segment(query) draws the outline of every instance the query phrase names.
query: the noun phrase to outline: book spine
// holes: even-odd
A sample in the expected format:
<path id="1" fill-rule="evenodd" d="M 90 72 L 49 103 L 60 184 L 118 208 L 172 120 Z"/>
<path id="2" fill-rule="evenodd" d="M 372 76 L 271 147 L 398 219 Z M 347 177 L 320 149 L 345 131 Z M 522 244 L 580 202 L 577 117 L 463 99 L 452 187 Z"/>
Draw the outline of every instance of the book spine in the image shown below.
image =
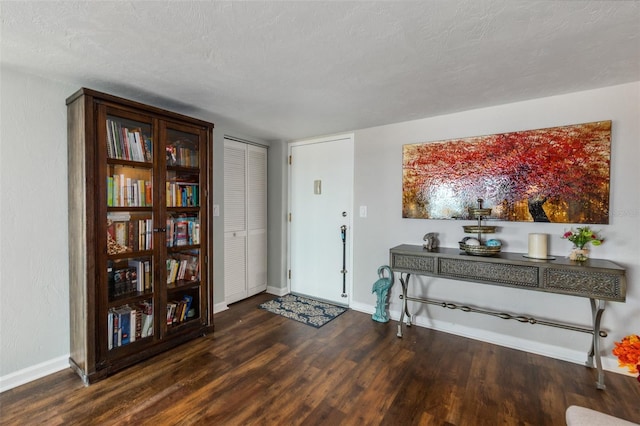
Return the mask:
<path id="1" fill-rule="evenodd" d="M 112 176 L 108 176 L 107 179 L 107 206 L 111 208 L 114 204 L 112 203 L 114 202 L 113 197 L 113 189 L 114 181 Z"/>
<path id="2" fill-rule="evenodd" d="M 113 312 L 109 309 L 108 316 L 108 348 L 110 351 L 113 347 L 113 330 L 114 326 L 113 319 Z"/>
<path id="3" fill-rule="evenodd" d="M 148 207 L 153 205 L 152 200 L 152 185 L 151 181 L 146 181 L 145 184 L 145 203 Z"/>
<path id="4" fill-rule="evenodd" d="M 120 333 L 119 339 L 120 345 L 126 345 L 130 343 L 130 309 L 126 309 L 129 307 L 124 307 L 119 309 Z"/>
<path id="5" fill-rule="evenodd" d="M 134 227 L 134 221 L 127 221 L 126 224 L 128 229 L 127 234 L 127 239 L 128 243 L 127 244 L 130 249 L 135 250 L 135 237 L 136 235 Z"/>
<path id="6" fill-rule="evenodd" d="M 131 308 L 130 311 L 130 342 L 134 343 L 136 339 L 137 329 L 137 312 L 135 308 Z"/>
<path id="7" fill-rule="evenodd" d="M 200 244 L 200 225 L 198 221 L 197 220 L 194 224 L 193 228 L 193 232 L 192 236 L 193 240 L 193 244 L 196 245 Z"/>
<path id="8" fill-rule="evenodd" d="M 153 160 L 153 148 L 152 139 L 149 137 L 144 137 L 144 139 L 146 150 L 146 161 L 148 162 L 152 162 Z"/>
<path id="9" fill-rule="evenodd" d="M 118 206 L 126 206 L 125 202 L 126 198 L 126 180 L 124 174 L 120 174 L 119 177 L 119 201 Z"/>
<path id="10" fill-rule="evenodd" d="M 145 245 L 147 249 L 147 250 L 151 250 L 153 246 L 152 242 L 153 234 L 153 226 L 152 219 L 147 219 L 146 221 L 146 225 L 145 229 L 146 233 L 146 240 Z"/>
<path id="11" fill-rule="evenodd" d="M 107 152 L 108 158 L 114 158 L 114 147 L 112 134 L 111 129 L 111 125 L 110 121 L 112 121 L 108 119 L 106 120 L 107 142 Z"/>
<path id="12" fill-rule="evenodd" d="M 145 291 L 148 291 L 152 289 L 151 276 L 151 268 L 150 261 L 145 259 L 144 264 L 145 281 L 145 285 L 144 287 Z"/>
<path id="13" fill-rule="evenodd" d="M 135 334 L 136 340 L 139 340 L 142 336 L 142 315 L 143 315 L 140 309 L 136 309 L 136 323 Z"/>

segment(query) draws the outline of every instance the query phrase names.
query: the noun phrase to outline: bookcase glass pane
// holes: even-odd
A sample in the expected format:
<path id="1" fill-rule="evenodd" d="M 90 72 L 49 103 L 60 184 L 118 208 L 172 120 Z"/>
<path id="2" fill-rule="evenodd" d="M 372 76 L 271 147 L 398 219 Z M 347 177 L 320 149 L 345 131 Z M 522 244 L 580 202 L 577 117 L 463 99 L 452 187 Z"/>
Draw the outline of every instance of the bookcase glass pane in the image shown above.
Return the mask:
<path id="1" fill-rule="evenodd" d="M 193 207 L 200 206 L 200 197 L 201 199 L 199 180 L 199 174 L 196 172 L 191 172 L 183 170 L 179 170 L 167 169 L 166 194 L 166 203 L 168 207 Z"/>
<path id="2" fill-rule="evenodd" d="M 152 169 L 127 165 L 109 164 L 107 168 L 107 207 L 152 207 L 153 204 Z"/>
<path id="3" fill-rule="evenodd" d="M 200 250 L 195 249 L 190 250 L 174 251 L 168 254 L 167 263 L 167 287 L 171 289 L 183 286 L 189 286 L 200 282 Z"/>
<path id="4" fill-rule="evenodd" d="M 171 129 L 167 129 L 166 154 L 166 162 L 168 166 L 194 167 L 195 168 L 199 167 L 199 139 L 198 135 L 188 133 Z"/>
<path id="5" fill-rule="evenodd" d="M 198 245 L 200 244 L 200 217 L 199 212 L 179 213 L 175 213 L 169 212 L 167 217 L 166 236 L 166 243 L 167 247 L 176 247 Z"/>
<path id="6" fill-rule="evenodd" d="M 108 115 L 106 121 L 107 141 L 107 156 L 110 158 L 132 161 L 147 162 L 152 162 L 153 158 L 153 146 L 151 125 L 150 124 L 115 116 Z"/>
<path id="7" fill-rule="evenodd" d="M 113 211 L 107 213 L 107 255 L 119 255 L 125 253 L 131 253 L 142 252 L 152 250 L 153 246 L 153 220 L 151 211 Z"/>
<path id="8" fill-rule="evenodd" d="M 108 291 L 110 303 L 119 302 L 125 302 L 134 297 L 141 295 L 147 295 L 153 293 L 153 272 L 152 274 L 153 263 L 152 259 L 149 255 L 148 257 L 126 258 L 111 259 L 107 261 Z"/>
<path id="9" fill-rule="evenodd" d="M 136 303 L 131 303 L 109 309 L 107 318 L 108 326 L 108 346 L 109 350 L 128 345 L 137 341 L 153 336 L 153 300 L 149 298 Z"/>
<path id="10" fill-rule="evenodd" d="M 176 326 L 199 318 L 200 314 L 199 310 L 201 289 L 200 283 L 201 263 L 200 250 L 196 249 L 169 252 L 167 260 L 167 326 Z"/>

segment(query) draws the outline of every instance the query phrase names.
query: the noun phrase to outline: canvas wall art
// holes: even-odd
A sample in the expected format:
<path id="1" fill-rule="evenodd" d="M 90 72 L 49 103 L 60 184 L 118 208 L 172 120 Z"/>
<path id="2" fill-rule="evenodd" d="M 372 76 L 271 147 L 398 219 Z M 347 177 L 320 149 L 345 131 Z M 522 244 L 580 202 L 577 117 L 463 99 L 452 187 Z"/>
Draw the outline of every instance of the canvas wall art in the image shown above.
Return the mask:
<path id="1" fill-rule="evenodd" d="M 403 145 L 403 217 L 430 219 L 470 219 L 467 208 L 477 206 L 477 198 L 483 198 L 485 207 L 493 208 L 490 219 L 511 221 L 589 224 L 609 224 L 611 120 L 556 127 L 407 145 Z"/>

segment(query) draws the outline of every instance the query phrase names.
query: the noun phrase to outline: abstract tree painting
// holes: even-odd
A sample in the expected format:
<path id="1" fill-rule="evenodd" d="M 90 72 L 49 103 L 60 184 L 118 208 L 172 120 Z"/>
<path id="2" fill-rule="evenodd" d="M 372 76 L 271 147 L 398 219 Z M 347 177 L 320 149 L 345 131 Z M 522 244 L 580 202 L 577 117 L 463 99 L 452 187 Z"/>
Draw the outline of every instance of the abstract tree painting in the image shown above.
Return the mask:
<path id="1" fill-rule="evenodd" d="M 514 221 L 537 222 L 608 224 L 609 217 L 611 121 L 601 121 L 575 125 L 407 145 L 403 145 L 403 217 L 433 219 L 469 219 L 468 207 L 477 207 L 478 197 L 484 200 L 483 206 L 492 208 L 491 219 Z"/>

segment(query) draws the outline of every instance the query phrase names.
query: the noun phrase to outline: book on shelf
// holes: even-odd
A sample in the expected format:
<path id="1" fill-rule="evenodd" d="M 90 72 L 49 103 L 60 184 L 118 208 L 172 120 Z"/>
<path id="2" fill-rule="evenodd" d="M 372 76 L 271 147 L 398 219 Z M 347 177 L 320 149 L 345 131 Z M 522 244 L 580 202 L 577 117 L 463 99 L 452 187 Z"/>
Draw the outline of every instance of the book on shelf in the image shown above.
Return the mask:
<path id="1" fill-rule="evenodd" d="M 121 307 L 108 309 L 108 332 L 109 338 L 108 343 L 109 349 L 119 347 L 130 343 L 130 332 L 131 308 L 127 305 Z"/>
<path id="2" fill-rule="evenodd" d="M 142 313 L 142 320 L 141 337 L 148 337 L 153 335 L 153 315 L 151 314 Z"/>
<path id="3" fill-rule="evenodd" d="M 169 207 L 194 207 L 200 205 L 199 185 L 198 183 L 184 182 L 168 182 L 166 184 L 166 205 Z"/>
<path id="4" fill-rule="evenodd" d="M 166 324 L 168 325 L 172 325 L 173 323 L 173 319 L 175 314 L 176 304 L 172 302 L 168 302 L 167 305 Z"/>
<path id="5" fill-rule="evenodd" d="M 107 206 L 110 207 L 114 206 L 114 197 L 113 199 L 114 191 L 114 180 L 113 176 L 107 176 Z"/>
<path id="6" fill-rule="evenodd" d="M 167 228 L 166 239 L 167 247 L 171 247 L 189 245 L 196 245 L 200 243 L 200 223 L 198 217 L 194 216 L 189 217 L 169 217 L 167 220 Z"/>
<path id="7" fill-rule="evenodd" d="M 174 223 L 175 229 L 175 246 L 183 246 L 188 244 L 189 240 L 188 230 L 189 226 L 187 221 L 182 220 Z"/>
<path id="8" fill-rule="evenodd" d="M 136 325 L 131 327 L 131 341 L 140 340 L 142 337 L 142 311 L 136 307 L 131 309 L 131 323 Z"/>
<path id="9" fill-rule="evenodd" d="M 138 284 L 137 272 L 135 268 L 117 268 L 108 262 L 107 272 L 108 270 L 108 283 L 109 297 L 112 298 L 132 294 L 137 292 Z"/>
<path id="10" fill-rule="evenodd" d="M 111 349 L 127 345 L 143 338 L 148 337 L 153 335 L 153 314 L 152 303 L 149 301 L 145 301 L 138 304 L 130 305 L 125 305 L 118 307 L 113 307 L 108 310 L 108 319 L 107 323 L 108 327 L 108 348 Z"/>
<path id="11" fill-rule="evenodd" d="M 144 274 L 145 278 L 144 283 L 144 289 L 145 291 L 149 291 L 153 288 L 152 283 L 151 264 L 150 260 L 145 260 L 144 263 Z"/>
<path id="12" fill-rule="evenodd" d="M 143 292 L 147 286 L 145 282 L 146 275 L 145 272 L 145 262 L 141 260 L 134 259 L 130 259 L 128 262 L 130 269 L 135 269 L 136 273 L 137 281 L 136 291 Z"/>
<path id="13" fill-rule="evenodd" d="M 153 150 L 152 144 L 152 140 L 149 136 L 143 135 L 145 150 L 145 161 L 150 162 L 154 161 L 153 160 L 152 154 Z"/>
<path id="14" fill-rule="evenodd" d="M 172 284 L 178 281 L 196 281 L 200 279 L 199 272 L 199 256 L 190 254 L 181 253 L 177 254 L 173 254 L 171 258 L 167 259 L 167 284 Z"/>
<path id="15" fill-rule="evenodd" d="M 112 312 L 111 308 L 108 313 L 108 335 L 107 333 L 108 341 L 108 348 L 110 351 L 113 347 L 113 333 L 114 325 Z"/>
<path id="16" fill-rule="evenodd" d="M 151 182 L 143 179 L 138 179 L 127 177 L 123 174 L 115 174 L 107 177 L 107 205 L 111 207 L 148 207 L 152 206 L 152 186 Z"/>
<path id="17" fill-rule="evenodd" d="M 152 152 L 153 146 L 151 137 L 145 135 L 142 129 L 138 127 L 131 128 L 123 126 L 121 122 L 117 120 L 108 118 L 106 121 L 107 139 L 107 154 L 109 158 L 143 162 L 151 162 L 153 157 Z"/>
<path id="18" fill-rule="evenodd" d="M 190 230 L 189 234 L 191 239 L 191 244 L 194 245 L 199 245 L 200 243 L 200 225 L 199 221 L 191 221 L 190 224 Z"/>
<path id="19" fill-rule="evenodd" d="M 108 345 L 109 349 L 119 346 L 119 342 L 118 338 L 119 330 L 118 318 L 114 308 L 110 308 L 108 312 Z"/>
<path id="20" fill-rule="evenodd" d="M 135 251 L 143 251 L 152 249 L 152 236 L 153 228 L 152 219 L 131 219 L 130 215 L 121 215 L 117 213 L 109 213 L 107 216 L 107 254 L 111 255 L 116 254 Z"/>
<path id="21" fill-rule="evenodd" d="M 167 325 L 176 325 L 185 322 L 189 317 L 188 315 L 189 311 L 192 307 L 193 297 L 185 294 L 181 300 L 175 300 L 168 302 L 167 307 Z"/>
<path id="22" fill-rule="evenodd" d="M 170 258 L 168 258 L 166 262 L 167 266 L 167 284 L 172 284 L 176 282 L 177 280 L 177 276 L 179 268 L 179 263 L 176 259 Z"/>
<path id="23" fill-rule="evenodd" d="M 186 139 L 178 139 L 178 140 L 171 142 L 167 145 L 167 164 L 186 167 L 198 167 L 199 165 L 198 151 L 196 147 L 197 146 L 196 142 Z"/>
<path id="24" fill-rule="evenodd" d="M 138 304 L 138 308 L 140 311 L 142 316 L 141 337 L 148 337 L 153 335 L 153 307 L 152 303 L 148 301 L 145 301 Z"/>
<path id="25" fill-rule="evenodd" d="M 197 281 L 200 279 L 200 275 L 199 264 L 200 264 L 198 256 L 188 256 L 186 263 L 185 273 L 183 279 L 189 281 Z"/>
<path id="26" fill-rule="evenodd" d="M 190 310 L 192 305 L 193 297 L 189 295 L 185 295 L 184 294 L 183 299 L 186 303 L 186 314 Z"/>

